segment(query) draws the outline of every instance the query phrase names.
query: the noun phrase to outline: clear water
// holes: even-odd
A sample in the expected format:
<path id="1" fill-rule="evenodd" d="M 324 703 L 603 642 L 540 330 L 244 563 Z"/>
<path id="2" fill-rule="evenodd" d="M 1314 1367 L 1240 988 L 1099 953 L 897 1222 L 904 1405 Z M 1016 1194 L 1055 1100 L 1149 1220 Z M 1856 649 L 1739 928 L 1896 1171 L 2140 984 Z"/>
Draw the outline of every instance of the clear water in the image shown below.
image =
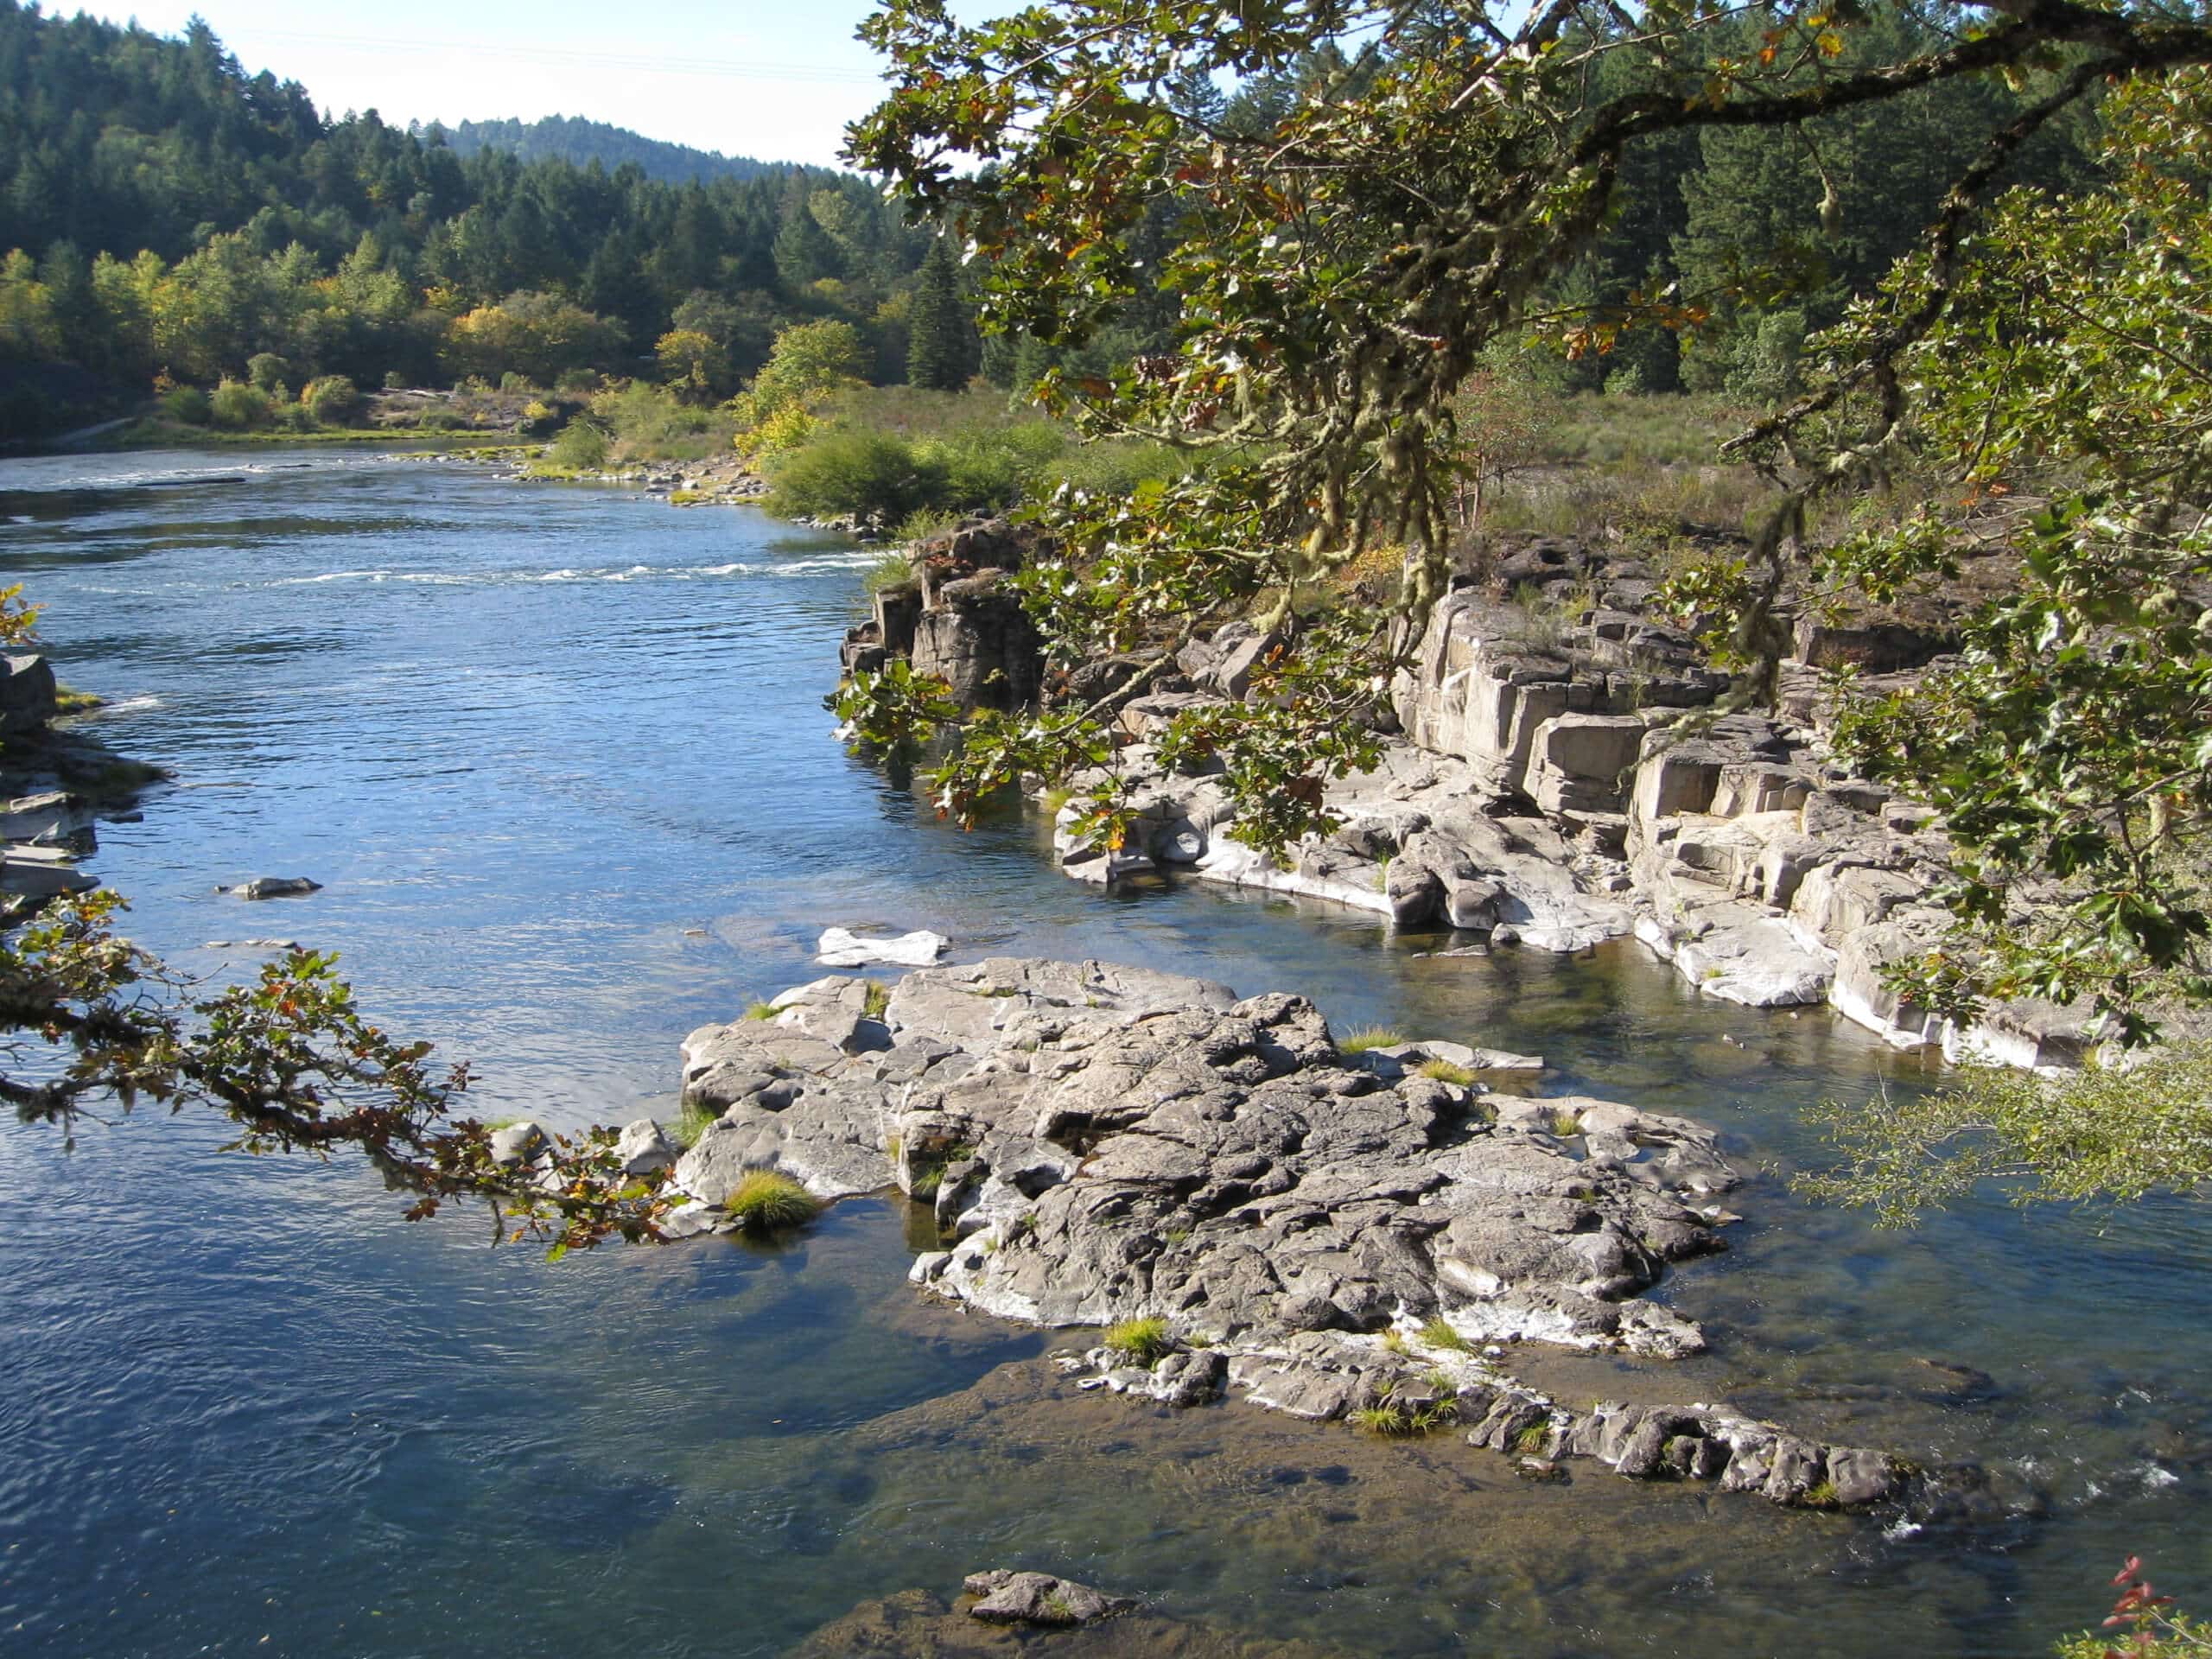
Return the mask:
<path id="1" fill-rule="evenodd" d="M 543 1262 L 464 1215 L 412 1226 L 365 1171 L 227 1155 L 219 1125 L 155 1116 L 92 1132 L 73 1157 L 44 1132 L 0 1127 L 0 1650 L 10 1656 L 779 1654 L 859 1603 L 997 1563 L 1052 1567 L 1222 1630 L 1351 1654 L 2017 1655 L 2094 1621 L 2112 1567 L 2140 1550 L 2172 1588 L 2212 1606 L 2212 1252 L 2202 1205 L 2164 1203 L 2104 1220 L 1975 1205 L 1902 1236 L 1797 1205 L 1770 1176 L 1741 1194 L 1734 1251 L 1668 1287 L 1716 1344 L 1655 1384 L 1592 1361 L 1536 1367 L 1565 1392 L 1717 1396 L 1865 1443 L 2018 1465 L 2049 1513 L 1967 1537 L 1890 1537 L 1863 1523 L 1580 1471 L 1567 1488 L 1530 1488 L 1464 1446 L 1383 1446 L 1237 1408 L 1171 1416 L 1066 1392 L 1041 1358 L 1059 1339 L 920 1304 L 905 1285 L 904 1205 L 855 1202 L 781 1250 L 713 1243 Z M 1796 1114 L 1824 1094 L 1915 1085 L 1919 1068 L 1824 1014 L 1755 1014 L 1704 1001 L 1631 946 L 1577 959 L 1428 959 L 1364 917 L 1186 887 L 1105 898 L 1051 871 L 1031 822 L 960 834 L 830 741 L 820 703 L 868 554 L 742 510 L 699 510 L 363 455 L 143 456 L 0 464 L 0 579 L 28 584 L 67 679 L 115 700 L 100 728 L 119 749 L 176 769 L 137 824 L 104 827 L 98 872 L 131 898 L 136 937 L 214 978 L 253 959 L 209 942 L 276 936 L 332 946 L 381 1019 L 476 1062 L 484 1114 L 613 1121 L 671 1106 L 682 1035 L 814 972 L 810 944 L 830 924 L 937 927 L 958 950 L 1109 957 L 1313 995 L 1340 1025 L 1380 1022 L 1548 1055 L 1547 1090 L 1586 1090 L 1725 1124 L 1745 1160 L 1782 1170 L 1817 1154 Z M 245 906 L 213 888 L 261 874 L 326 882 L 311 899 Z M 1992 1388 L 1960 1402 L 1922 1359 L 1986 1370 Z"/>

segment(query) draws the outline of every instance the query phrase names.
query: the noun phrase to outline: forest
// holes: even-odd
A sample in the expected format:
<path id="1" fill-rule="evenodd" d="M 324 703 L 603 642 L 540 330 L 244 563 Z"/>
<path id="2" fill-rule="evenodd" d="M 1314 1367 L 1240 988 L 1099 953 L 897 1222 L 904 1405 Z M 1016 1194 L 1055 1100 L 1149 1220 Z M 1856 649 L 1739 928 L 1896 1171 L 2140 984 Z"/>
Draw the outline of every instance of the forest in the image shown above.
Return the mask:
<path id="1" fill-rule="evenodd" d="M 703 394 L 731 396 L 764 364 L 776 334 L 794 324 L 837 319 L 858 329 L 873 381 L 908 379 L 908 314 L 931 238 L 861 175 L 733 160 L 719 175 L 678 182 L 648 142 L 583 121 L 399 130 L 369 111 L 334 121 L 298 83 L 246 73 L 204 21 L 177 39 L 0 1 L 0 435 L 31 436 L 173 386 L 213 388 L 275 361 L 289 393 L 332 376 L 363 386 L 505 379 L 583 391 L 607 376 L 658 378 L 673 334 L 683 378 Z M 1805 337 L 1827 325 L 1910 244 L 1974 139 L 2017 96 L 1999 82 L 1960 80 L 1895 107 L 1826 121 L 1817 143 L 1719 126 L 1666 133 L 1627 154 L 1617 212 L 1529 315 L 1589 317 L 1650 295 L 1697 296 L 1694 330 L 1653 329 L 1551 353 L 1569 385 L 1625 391 L 1719 391 L 1757 400 L 1796 391 Z M 1046 318 L 958 345 L 951 359 L 1003 387 L 1027 386 L 1053 365 L 1097 374 L 1175 344 L 1176 297 L 1156 281 L 1123 298 L 1106 326 L 1063 334 Z M 1163 93 L 1179 118 L 1234 136 L 1263 131 L 1368 73 L 1326 43 L 1238 78 L 1192 73 Z M 2011 163 L 2014 178 L 2060 189 L 2092 170 L 2085 118 L 2055 123 Z M 1842 67 L 1914 51 L 1945 24 L 1888 10 L 1844 41 Z M 1132 250 L 1158 271 L 1176 245 L 1182 208 L 1168 192 L 1151 203 Z M 920 384 L 945 382 L 945 350 L 935 351 Z M 1599 77 L 1634 73 L 1617 54 L 1596 60 Z M 1757 53 L 1757 27 L 1745 20 L 1744 51 Z"/>

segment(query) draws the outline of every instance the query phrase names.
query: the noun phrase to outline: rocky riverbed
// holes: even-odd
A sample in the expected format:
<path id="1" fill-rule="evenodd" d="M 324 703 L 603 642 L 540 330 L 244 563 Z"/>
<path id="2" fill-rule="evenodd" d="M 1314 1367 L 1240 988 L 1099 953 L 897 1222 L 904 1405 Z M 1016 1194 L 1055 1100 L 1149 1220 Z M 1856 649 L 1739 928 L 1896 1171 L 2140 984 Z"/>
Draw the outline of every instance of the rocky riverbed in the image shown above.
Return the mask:
<path id="1" fill-rule="evenodd" d="M 910 1277 L 923 1290 L 1005 1319 L 1058 1327 L 1115 1326 L 1107 1343 L 1060 1360 L 1073 1384 L 1185 1408 L 1226 1398 L 1320 1422 L 1350 1420 L 1385 1436 L 1451 1432 L 1512 1460 L 1528 1478 L 1556 1478 L 1566 1459 L 1592 1459 L 1632 1478 L 1699 1479 L 1795 1506 L 1851 1508 L 1915 1495 L 1915 1472 L 1884 1452 L 1808 1440 L 1718 1402 L 1570 1405 L 1513 1379 L 1501 1363 L 1522 1342 L 1665 1361 L 1702 1351 L 1697 1323 L 1647 1295 L 1675 1266 L 1725 1248 L 1723 1196 L 1739 1181 L 1707 1127 L 1586 1096 L 1527 1097 L 1493 1092 L 1484 1081 L 1541 1062 L 1437 1040 L 1344 1046 L 1306 999 L 1280 993 L 1241 1000 L 1220 984 L 1102 963 L 1001 958 L 910 973 L 893 987 L 836 975 L 782 993 L 760 1017 L 699 1029 L 683 1048 L 685 1102 L 718 1115 L 675 1165 L 677 1235 L 727 1229 L 721 1207 L 752 1171 L 775 1169 L 829 1198 L 897 1186 L 932 1206 L 943 1247 L 919 1254 Z M 641 1160 L 668 1156 L 644 1122 L 625 1141 Z"/>

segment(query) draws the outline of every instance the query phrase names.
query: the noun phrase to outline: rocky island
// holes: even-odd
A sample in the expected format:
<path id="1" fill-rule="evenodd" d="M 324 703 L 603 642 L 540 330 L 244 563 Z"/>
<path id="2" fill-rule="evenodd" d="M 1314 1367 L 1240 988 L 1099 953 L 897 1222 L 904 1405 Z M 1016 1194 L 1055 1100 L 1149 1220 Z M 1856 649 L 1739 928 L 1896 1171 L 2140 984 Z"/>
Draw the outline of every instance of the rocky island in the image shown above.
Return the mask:
<path id="1" fill-rule="evenodd" d="M 722 1207 L 756 1171 L 775 1170 L 827 1198 L 897 1187 L 931 1206 L 945 1247 L 919 1255 L 910 1276 L 923 1289 L 1002 1319 L 1055 1327 L 1111 1326 L 1106 1344 L 1061 1362 L 1079 1383 L 1187 1408 L 1224 1397 L 1319 1421 L 1349 1419 L 1385 1435 L 1456 1429 L 1543 1479 L 1566 1458 L 1594 1459 L 1631 1478 L 1693 1478 L 1795 1506 L 1856 1507 L 1905 1496 L 1909 1470 L 1884 1452 L 1805 1440 L 1722 1405 L 1567 1407 L 1502 1370 L 1507 1344 L 1538 1343 L 1667 1360 L 1704 1347 L 1696 1323 L 1646 1296 L 1675 1265 L 1724 1249 L 1722 1196 L 1739 1179 L 1705 1126 L 1597 1099 L 1493 1094 L 1484 1082 L 1541 1063 L 1440 1040 L 1343 1047 L 1311 1001 L 1282 993 L 1243 999 L 1212 982 L 1103 963 L 1001 958 L 912 972 L 893 987 L 836 975 L 784 992 L 757 1017 L 695 1031 L 683 1049 L 685 1103 L 718 1115 L 675 1164 L 677 1235 L 730 1229 Z M 624 1144 L 652 1162 L 673 1155 L 642 1122 Z"/>

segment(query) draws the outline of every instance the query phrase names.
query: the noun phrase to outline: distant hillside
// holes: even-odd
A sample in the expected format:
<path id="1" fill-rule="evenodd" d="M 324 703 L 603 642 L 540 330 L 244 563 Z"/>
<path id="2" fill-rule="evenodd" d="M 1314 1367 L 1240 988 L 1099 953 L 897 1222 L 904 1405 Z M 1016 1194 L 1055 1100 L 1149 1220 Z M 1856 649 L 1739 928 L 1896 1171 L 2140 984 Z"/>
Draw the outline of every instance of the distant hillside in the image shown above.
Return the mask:
<path id="1" fill-rule="evenodd" d="M 650 139 L 631 130 L 583 118 L 554 116 L 528 124 L 516 119 L 461 122 L 453 126 L 438 125 L 454 150 L 463 157 L 486 149 L 510 153 L 526 162 L 553 158 L 582 168 L 596 158 L 610 172 L 625 163 L 635 162 L 652 181 L 673 184 L 724 178 L 742 183 L 766 174 L 785 172 L 787 164 L 765 162 Z"/>

